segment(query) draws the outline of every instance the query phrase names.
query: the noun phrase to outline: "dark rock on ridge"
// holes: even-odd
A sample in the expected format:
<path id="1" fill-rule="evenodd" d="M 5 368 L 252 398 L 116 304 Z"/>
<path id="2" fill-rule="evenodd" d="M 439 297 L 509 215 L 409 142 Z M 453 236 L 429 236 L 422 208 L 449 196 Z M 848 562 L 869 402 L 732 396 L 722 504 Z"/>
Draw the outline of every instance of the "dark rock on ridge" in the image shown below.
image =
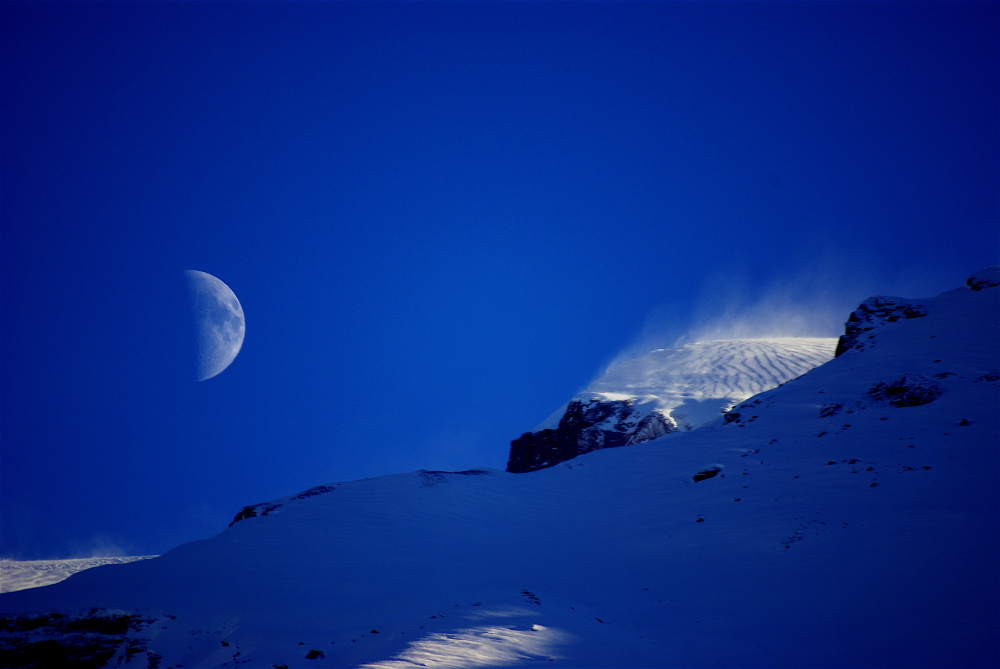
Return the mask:
<path id="1" fill-rule="evenodd" d="M 617 447 L 651 440 L 675 430 L 676 426 L 667 418 L 655 410 L 635 422 L 636 410 L 632 400 L 607 400 L 595 398 L 588 401 L 572 400 L 556 428 L 524 433 L 520 438 L 512 440 L 507 472 L 522 473 L 550 467 L 588 452 L 605 448 Z"/>
<path id="2" fill-rule="evenodd" d="M 902 320 L 927 316 L 927 309 L 920 304 L 899 298 L 874 296 L 867 299 L 850 315 L 845 325 L 845 334 L 840 337 L 834 358 L 850 350 L 863 350 L 872 336 L 864 337 L 866 333 L 888 323 L 893 323 Z M 1000 286 L 1000 264 L 977 271 L 966 280 L 966 287 L 974 292 Z"/>
<path id="3" fill-rule="evenodd" d="M 238 522 L 251 518 L 265 517 L 279 510 L 286 504 L 313 497 L 335 492 L 341 487 L 341 483 L 327 484 L 313 487 L 289 497 L 283 498 L 279 501 L 266 502 L 245 506 L 236 514 L 229 526 L 231 527 Z M 457 472 L 420 470 L 414 473 L 420 480 L 422 486 L 427 487 L 447 482 L 448 478 L 452 476 L 480 476 L 491 475 L 494 470 L 482 469 L 472 469 Z"/>
<path id="4" fill-rule="evenodd" d="M 1000 285 L 1000 265 L 990 266 L 976 272 L 966 280 L 966 284 L 972 291 L 978 291 Z"/>
<path id="5" fill-rule="evenodd" d="M 870 297 L 861 304 L 849 317 L 845 325 L 845 334 L 840 337 L 834 357 L 838 357 L 849 350 L 864 350 L 865 344 L 862 335 L 886 323 L 891 323 L 901 320 L 922 317 L 927 315 L 927 309 L 919 304 L 903 301 L 898 298 L 882 297 Z"/>
<path id="6" fill-rule="evenodd" d="M 230 527 L 234 524 L 242 520 L 249 518 L 261 516 L 266 516 L 282 506 L 281 504 L 269 503 L 260 503 L 253 505 L 245 506 L 239 511 L 229 525 Z"/>

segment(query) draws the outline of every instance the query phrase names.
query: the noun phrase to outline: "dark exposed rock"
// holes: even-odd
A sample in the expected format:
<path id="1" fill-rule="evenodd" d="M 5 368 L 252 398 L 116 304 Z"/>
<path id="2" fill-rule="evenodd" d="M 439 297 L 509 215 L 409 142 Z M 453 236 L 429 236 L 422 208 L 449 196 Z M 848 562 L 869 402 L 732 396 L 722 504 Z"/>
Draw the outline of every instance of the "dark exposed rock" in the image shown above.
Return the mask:
<path id="1" fill-rule="evenodd" d="M 145 640 L 127 638 L 128 632 L 139 632 L 153 621 L 141 616 L 93 609 L 86 613 L 71 615 L 59 613 L 40 614 L 0 618 L 0 667 L 60 667 L 86 669 L 104 667 L 123 647 L 126 659 L 146 650 Z"/>
<path id="2" fill-rule="evenodd" d="M 541 601 L 534 593 L 527 590 L 522 590 L 521 595 L 528 601 L 537 605 L 541 606 Z"/>
<path id="3" fill-rule="evenodd" d="M 922 317 L 927 315 L 927 309 L 921 305 L 903 301 L 897 298 L 881 297 L 870 297 L 861 304 L 849 317 L 845 325 L 845 334 L 840 337 L 835 354 L 836 358 L 850 349 L 864 350 L 862 335 L 886 323 L 893 323 L 901 320 Z"/>
<path id="4" fill-rule="evenodd" d="M 546 468 L 595 450 L 622 446 L 651 440 L 677 429 L 669 419 L 655 410 L 638 420 L 637 411 L 632 400 L 607 400 L 595 398 L 590 400 L 571 400 L 556 428 L 524 433 L 521 437 L 512 440 L 507 472 L 522 473 Z"/>
<path id="5" fill-rule="evenodd" d="M 927 309 L 922 305 L 897 298 L 885 297 L 870 297 L 864 302 L 849 317 L 845 327 L 845 334 L 840 337 L 835 354 L 835 358 L 849 350 L 865 350 L 864 334 L 886 323 L 892 323 L 902 320 L 927 316 Z M 976 272 L 966 280 L 966 285 L 973 291 L 980 291 L 1000 285 L 1000 265 L 985 268 Z"/>
<path id="6" fill-rule="evenodd" d="M 634 444 L 641 443 L 652 440 L 669 433 L 675 430 L 675 426 L 660 412 L 655 411 L 642 418 L 632 432 L 628 442 L 630 444 Z"/>
<path id="7" fill-rule="evenodd" d="M 290 499 L 295 500 L 302 499 L 335 491 L 338 486 L 321 485 L 306 490 L 294 496 Z"/>
<path id="8" fill-rule="evenodd" d="M 245 506 L 241 511 L 237 513 L 233 520 L 229 525 L 230 527 L 237 522 L 249 518 L 268 515 L 275 510 L 283 506 L 278 503 L 260 503 L 255 505 Z"/>
<path id="9" fill-rule="evenodd" d="M 229 525 L 230 527 L 237 522 L 249 518 L 257 516 L 257 512 L 254 506 L 245 506 L 236 515 Z"/>
<path id="10" fill-rule="evenodd" d="M 984 382 L 993 385 L 1000 385 L 1000 371 L 994 370 L 985 373 L 974 380 L 974 382 Z"/>
<path id="11" fill-rule="evenodd" d="M 526 432 L 520 437 L 512 441 L 509 458 L 506 469 L 508 472 L 521 473 L 542 469 L 575 457 L 578 453 L 576 440 L 566 432 L 552 429 L 547 429 L 537 432 Z"/>
<path id="12" fill-rule="evenodd" d="M 880 382 L 873 385 L 867 392 L 871 399 L 898 407 L 909 407 L 925 405 L 937 399 L 943 392 L 941 388 L 934 380 L 918 375 L 905 375 L 890 383 Z"/>
<path id="13" fill-rule="evenodd" d="M 974 291 L 979 291 L 1000 285 L 1000 265 L 996 265 L 979 270 L 967 279 L 966 283 L 969 288 Z"/>
<path id="14" fill-rule="evenodd" d="M 693 482 L 699 482 L 713 477 L 720 473 L 721 469 L 720 467 L 713 467 L 699 472 L 693 476 Z"/>

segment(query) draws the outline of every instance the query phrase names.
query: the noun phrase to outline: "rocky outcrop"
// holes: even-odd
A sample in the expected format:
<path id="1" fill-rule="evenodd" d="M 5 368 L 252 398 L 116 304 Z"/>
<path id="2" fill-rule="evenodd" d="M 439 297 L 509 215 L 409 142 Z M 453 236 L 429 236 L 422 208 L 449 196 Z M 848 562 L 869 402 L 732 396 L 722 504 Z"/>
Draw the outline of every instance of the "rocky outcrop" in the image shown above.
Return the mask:
<path id="1" fill-rule="evenodd" d="M 922 305 L 907 301 L 900 298 L 875 296 L 869 298 L 858 307 L 849 317 L 845 325 L 845 334 L 840 337 L 834 357 L 838 357 L 849 350 L 864 350 L 868 338 L 865 334 L 887 323 L 892 323 L 901 320 L 922 317 L 927 315 L 927 310 Z"/>
<path id="2" fill-rule="evenodd" d="M 250 518 L 267 516 L 282 507 L 284 503 L 278 502 L 266 502 L 253 505 L 245 506 L 237 513 L 233 520 L 229 525 L 230 527 L 240 521 Z M 339 483 L 332 485 L 322 485 L 311 488 L 286 499 L 292 501 L 303 499 L 335 491 L 339 487 Z"/>
<path id="3" fill-rule="evenodd" d="M 132 666 L 158 667 L 160 656 L 148 650 L 149 639 L 141 632 L 156 621 L 141 613 L 92 608 L 87 612 L 68 614 L 56 612 L 0 617 L 0 667 L 73 667 L 81 669 L 95 669 L 111 664 L 117 654 L 119 663 L 134 659 Z"/>
<path id="4" fill-rule="evenodd" d="M 244 506 L 236 515 L 229 525 L 230 527 L 239 521 L 255 517 L 268 515 L 282 506 L 280 503 L 261 503 L 253 505 Z"/>
<path id="5" fill-rule="evenodd" d="M 925 306 L 916 302 L 902 298 L 877 296 L 868 298 L 849 317 L 845 325 L 845 334 L 840 337 L 834 358 L 850 350 L 864 350 L 874 338 L 872 331 L 886 325 L 904 320 L 926 316 L 928 312 Z M 966 287 L 974 292 L 1000 286 L 1000 265 L 985 268 L 974 273 L 966 281 Z"/>
<path id="6" fill-rule="evenodd" d="M 967 279 L 966 284 L 972 291 L 978 291 L 994 287 L 1000 285 L 1000 265 L 996 265 L 977 271 Z"/>
<path id="7" fill-rule="evenodd" d="M 507 472 L 522 473 L 549 467 L 591 451 L 652 440 L 675 430 L 677 426 L 668 418 L 656 410 L 644 415 L 636 409 L 633 400 L 610 400 L 597 397 L 589 400 L 575 400 L 570 402 L 557 427 L 526 433 L 512 442 Z"/>
<path id="8" fill-rule="evenodd" d="M 229 526 L 250 518 L 258 518 L 265 517 L 285 509 L 287 504 L 295 504 L 299 501 L 335 492 L 341 488 L 341 482 L 313 487 L 291 496 L 272 501 L 245 506 L 236 514 Z M 422 470 L 412 473 L 422 487 L 431 487 L 447 482 L 455 477 L 482 476 L 488 476 L 493 474 L 496 470 L 484 469 L 472 469 L 460 471 L 442 471 Z"/>
<path id="9" fill-rule="evenodd" d="M 941 386 L 932 379 L 913 374 L 908 374 L 889 382 L 879 382 L 873 385 L 867 392 L 868 396 L 876 401 L 898 407 L 909 407 L 925 405 L 939 398 L 943 392 Z"/>

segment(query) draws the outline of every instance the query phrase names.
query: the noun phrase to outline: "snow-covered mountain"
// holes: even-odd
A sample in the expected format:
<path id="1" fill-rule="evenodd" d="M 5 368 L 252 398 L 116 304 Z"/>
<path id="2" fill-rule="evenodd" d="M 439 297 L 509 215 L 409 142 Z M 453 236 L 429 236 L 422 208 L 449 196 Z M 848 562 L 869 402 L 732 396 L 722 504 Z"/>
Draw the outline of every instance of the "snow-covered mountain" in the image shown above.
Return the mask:
<path id="1" fill-rule="evenodd" d="M 211 539 L 185 544 L 155 559 L 85 570 L 55 585 L 0 595 L 1 666 L 66 666 L 74 658 L 114 667 L 706 667 L 999 667 L 1000 531 L 998 436 L 1000 432 L 1000 267 L 977 273 L 968 286 L 916 302 L 926 313 L 910 318 L 873 317 L 838 357 L 781 386 L 749 398 L 709 425 L 628 447 L 598 450 L 553 467 L 521 475 L 491 470 L 413 473 L 326 485 L 241 511 L 233 525 Z"/>
<path id="2" fill-rule="evenodd" d="M 718 418 L 720 414 L 746 398 L 775 387 L 831 359 L 838 341 L 834 338 L 763 338 L 703 341 L 668 349 L 657 349 L 645 355 L 612 365 L 606 372 L 535 429 L 512 441 L 507 471 L 521 473 L 546 468 L 598 449 L 642 443 L 679 430 L 690 430 Z"/>

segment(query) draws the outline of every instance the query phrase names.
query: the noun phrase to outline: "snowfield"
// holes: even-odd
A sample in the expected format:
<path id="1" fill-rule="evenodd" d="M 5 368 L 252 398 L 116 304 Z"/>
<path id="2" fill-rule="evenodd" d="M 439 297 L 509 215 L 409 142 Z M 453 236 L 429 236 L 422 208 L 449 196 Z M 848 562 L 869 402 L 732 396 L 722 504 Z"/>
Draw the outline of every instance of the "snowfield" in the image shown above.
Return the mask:
<path id="1" fill-rule="evenodd" d="M 0 593 L 9 592 L 48 585 L 61 581 L 80 571 L 107 564 L 120 564 L 150 558 L 156 556 L 132 556 L 130 557 L 100 557 L 58 560 L 36 560 L 30 561 L 0 560 Z"/>
<path id="2" fill-rule="evenodd" d="M 53 650 L 112 667 L 788 667 L 999 667 L 1000 529 L 998 437 L 1000 433 L 1000 280 L 992 267 L 961 288 L 918 301 L 924 313 L 913 317 L 871 316 L 843 354 L 784 384 L 748 399 L 704 427 L 621 448 L 599 450 L 526 475 L 487 470 L 409 473 L 324 486 L 242 510 L 230 527 L 211 539 L 185 544 L 154 559 L 87 569 L 58 584 L 0 595 L 0 666 L 24 666 Z M 653 375 L 626 392 L 656 387 Z"/>

